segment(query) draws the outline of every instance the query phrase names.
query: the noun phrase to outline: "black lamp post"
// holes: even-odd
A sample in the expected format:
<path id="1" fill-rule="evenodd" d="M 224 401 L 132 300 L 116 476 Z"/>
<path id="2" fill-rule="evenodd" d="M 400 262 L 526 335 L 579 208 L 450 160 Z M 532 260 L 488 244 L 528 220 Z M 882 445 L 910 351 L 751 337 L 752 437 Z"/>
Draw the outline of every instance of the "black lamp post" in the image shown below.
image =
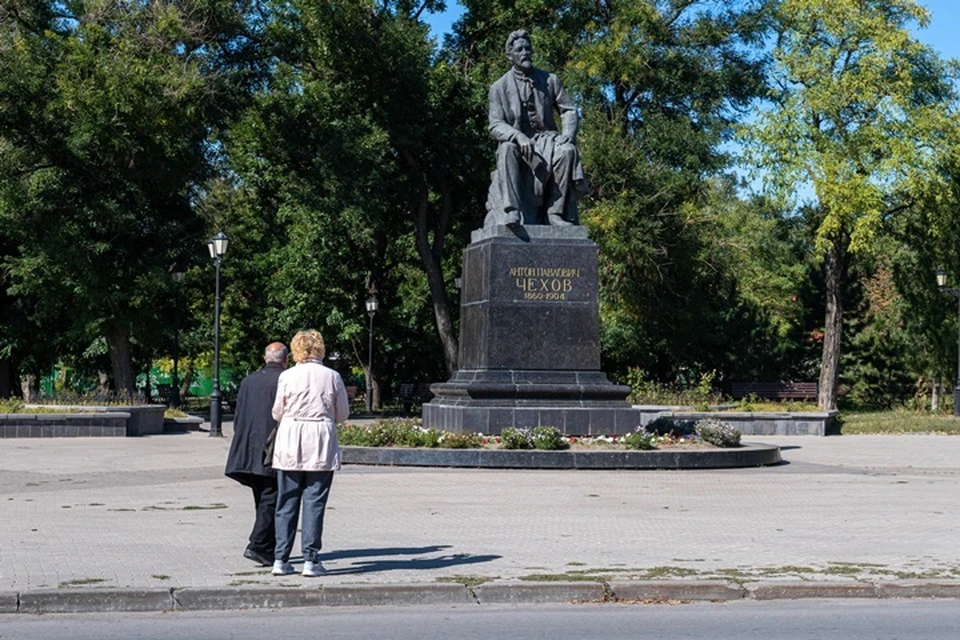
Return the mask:
<path id="1" fill-rule="evenodd" d="M 222 259 L 226 252 L 228 245 L 228 237 L 221 231 L 208 241 L 208 248 L 215 267 L 215 307 L 214 330 L 214 370 L 213 387 L 210 396 L 210 429 L 209 436 L 218 437 L 222 436 L 221 406 L 222 396 L 220 389 L 219 349 L 220 307 L 220 270 Z"/>
<path id="2" fill-rule="evenodd" d="M 170 406 L 178 409 L 181 403 L 180 397 L 178 371 L 179 347 L 180 314 L 179 307 L 179 289 L 184 280 L 185 274 L 183 271 L 174 271 L 171 275 L 174 285 L 174 300 L 175 310 L 174 331 L 175 329 L 173 355 L 172 386 L 170 396 Z"/>
<path id="3" fill-rule="evenodd" d="M 946 287 L 947 281 L 947 273 L 941 268 L 936 271 L 936 281 L 939 289 L 943 292 L 948 293 L 958 298 L 958 364 L 957 377 L 954 389 L 954 417 L 960 417 L 960 288 L 950 288 Z"/>
<path id="4" fill-rule="evenodd" d="M 373 320 L 378 308 L 378 298 L 372 293 L 365 303 L 366 308 L 369 318 L 369 324 L 368 365 L 368 381 L 365 402 L 366 400 L 366 411 L 368 414 L 372 413 L 372 401 L 373 373 L 372 369 L 373 339 Z"/>

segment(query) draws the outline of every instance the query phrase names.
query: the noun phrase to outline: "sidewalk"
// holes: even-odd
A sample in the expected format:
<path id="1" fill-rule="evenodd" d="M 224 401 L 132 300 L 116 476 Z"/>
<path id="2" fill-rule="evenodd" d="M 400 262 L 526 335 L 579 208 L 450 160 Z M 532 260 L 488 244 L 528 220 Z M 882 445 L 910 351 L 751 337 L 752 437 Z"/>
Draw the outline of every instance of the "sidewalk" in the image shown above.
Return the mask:
<path id="1" fill-rule="evenodd" d="M 914 595 L 960 598 L 960 436 L 749 437 L 749 441 L 780 444 L 785 465 L 764 468 L 692 471 L 572 471 L 384 468 L 347 466 L 336 476 L 326 519 L 323 560 L 331 574 L 325 578 L 276 577 L 241 556 L 254 514 L 249 490 L 221 475 L 232 428 L 225 424 L 225 438 L 211 438 L 204 432 L 135 438 L 11 439 L 0 442 L 0 612 L 106 610 L 441 602 L 534 602 L 594 599 L 710 599 Z"/>

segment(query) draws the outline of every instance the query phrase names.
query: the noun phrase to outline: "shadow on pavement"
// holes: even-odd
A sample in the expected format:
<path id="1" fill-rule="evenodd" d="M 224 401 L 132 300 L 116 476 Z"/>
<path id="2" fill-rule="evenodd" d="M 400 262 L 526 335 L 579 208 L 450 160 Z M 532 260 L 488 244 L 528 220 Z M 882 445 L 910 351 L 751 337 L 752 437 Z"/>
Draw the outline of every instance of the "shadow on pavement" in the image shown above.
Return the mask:
<path id="1" fill-rule="evenodd" d="M 385 548 L 351 549 L 334 551 L 329 553 L 322 554 L 322 560 L 336 560 L 346 558 L 378 556 L 411 555 L 418 555 L 438 552 L 450 548 L 450 545 L 431 545 L 433 546 L 419 547 Z"/>
<path id="2" fill-rule="evenodd" d="M 401 570 L 405 571 L 434 570 L 455 566 L 476 564 L 494 561 L 503 556 L 489 554 L 485 555 L 453 554 L 429 558 L 387 559 L 353 562 L 350 566 L 333 568 L 328 566 L 328 575 L 343 575 Z M 385 548 L 342 550 L 320 555 L 323 562 L 341 559 L 377 556 L 417 555 L 430 553 L 449 548 L 449 545 L 436 545 L 427 547 L 413 548 Z"/>

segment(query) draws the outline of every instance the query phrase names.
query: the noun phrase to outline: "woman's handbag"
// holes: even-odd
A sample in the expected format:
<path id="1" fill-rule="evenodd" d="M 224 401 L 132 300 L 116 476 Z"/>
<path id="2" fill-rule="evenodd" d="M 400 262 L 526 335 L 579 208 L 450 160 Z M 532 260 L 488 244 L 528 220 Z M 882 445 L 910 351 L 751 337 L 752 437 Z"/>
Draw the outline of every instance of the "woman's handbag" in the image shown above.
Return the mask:
<path id="1" fill-rule="evenodd" d="M 277 432 L 277 427 L 274 427 L 269 434 L 264 445 L 262 455 L 262 465 L 266 468 L 271 468 Z"/>

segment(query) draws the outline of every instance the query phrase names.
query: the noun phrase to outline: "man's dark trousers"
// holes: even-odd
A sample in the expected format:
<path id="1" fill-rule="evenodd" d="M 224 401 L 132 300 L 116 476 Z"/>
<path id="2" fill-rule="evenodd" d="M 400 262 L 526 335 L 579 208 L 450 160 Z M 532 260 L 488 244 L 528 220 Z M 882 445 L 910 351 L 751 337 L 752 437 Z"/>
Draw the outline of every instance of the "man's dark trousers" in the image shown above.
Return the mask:
<path id="1" fill-rule="evenodd" d="M 256 510 L 256 517 L 253 529 L 249 537 L 248 549 L 267 558 L 272 558 L 275 545 L 275 513 L 278 491 L 277 479 L 260 476 L 250 476 L 250 486 L 253 493 Z"/>
<path id="2" fill-rule="evenodd" d="M 251 488 L 256 510 L 255 524 L 249 538 L 248 551 L 268 559 L 273 559 L 275 543 L 275 509 L 277 497 L 277 482 L 275 472 L 269 467 L 265 467 L 262 460 L 263 448 L 270 432 L 276 425 L 271 414 L 276 395 L 277 381 L 284 368 L 280 363 L 268 363 L 262 369 L 246 377 L 242 382 L 238 393 L 237 408 L 234 418 L 234 433 L 225 471 L 227 476 Z"/>

